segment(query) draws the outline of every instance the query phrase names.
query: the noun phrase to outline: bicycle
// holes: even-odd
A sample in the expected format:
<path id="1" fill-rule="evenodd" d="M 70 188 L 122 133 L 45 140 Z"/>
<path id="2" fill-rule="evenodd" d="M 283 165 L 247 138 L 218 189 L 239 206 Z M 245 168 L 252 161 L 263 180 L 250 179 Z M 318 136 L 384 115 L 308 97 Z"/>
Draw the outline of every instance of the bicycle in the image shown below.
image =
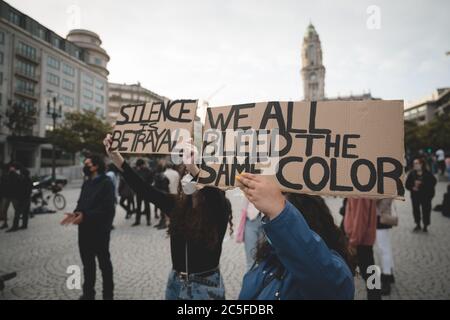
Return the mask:
<path id="1" fill-rule="evenodd" d="M 47 190 L 51 191 L 52 194 L 48 195 L 45 198 L 43 192 L 43 188 L 36 188 L 37 192 L 32 196 L 32 202 L 38 207 L 45 208 L 43 207 L 47 206 L 51 197 L 54 207 L 58 210 L 64 210 L 64 209 L 66 205 L 66 201 L 65 197 L 59 192 L 63 189 L 62 188 L 59 184 L 52 184 Z"/>

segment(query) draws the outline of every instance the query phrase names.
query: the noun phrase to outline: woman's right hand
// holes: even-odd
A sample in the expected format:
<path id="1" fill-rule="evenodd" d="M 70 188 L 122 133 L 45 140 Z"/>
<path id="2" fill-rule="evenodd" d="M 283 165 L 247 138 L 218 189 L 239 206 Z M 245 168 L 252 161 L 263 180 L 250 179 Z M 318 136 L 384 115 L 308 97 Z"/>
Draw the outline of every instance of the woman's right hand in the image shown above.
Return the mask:
<path id="1" fill-rule="evenodd" d="M 285 206 L 285 199 L 278 185 L 272 180 L 264 176 L 247 173 L 242 173 L 236 177 L 238 183 L 237 184 L 244 193 L 246 197 L 254 206 L 271 220 L 277 217 L 281 213 Z"/>
<path id="2" fill-rule="evenodd" d="M 116 167 L 121 171 L 122 171 L 122 166 L 124 162 L 124 159 L 118 151 L 112 151 L 110 150 L 112 142 L 112 138 L 111 134 L 107 134 L 104 140 L 103 141 L 103 145 L 104 143 L 106 153 L 110 158 Z"/>

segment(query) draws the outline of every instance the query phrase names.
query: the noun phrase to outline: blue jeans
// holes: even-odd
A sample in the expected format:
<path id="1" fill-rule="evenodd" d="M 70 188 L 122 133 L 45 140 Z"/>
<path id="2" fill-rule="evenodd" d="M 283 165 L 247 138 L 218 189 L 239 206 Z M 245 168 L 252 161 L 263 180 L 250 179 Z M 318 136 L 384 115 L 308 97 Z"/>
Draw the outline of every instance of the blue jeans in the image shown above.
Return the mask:
<path id="1" fill-rule="evenodd" d="M 203 283 L 199 283 L 194 280 L 188 282 L 179 278 L 174 270 L 172 270 L 169 277 L 166 289 L 166 300 L 225 300 L 225 290 L 220 272 L 217 272 L 209 276 L 203 278 L 207 284 Z M 190 275 L 195 277 L 195 273 Z"/>
<path id="2" fill-rule="evenodd" d="M 251 268 L 254 262 L 254 256 L 256 252 L 257 245 L 259 240 L 262 235 L 261 217 L 259 216 L 253 220 L 250 220 L 247 218 L 245 226 L 244 235 L 244 242 L 246 257 L 247 267 L 247 271 Z"/>

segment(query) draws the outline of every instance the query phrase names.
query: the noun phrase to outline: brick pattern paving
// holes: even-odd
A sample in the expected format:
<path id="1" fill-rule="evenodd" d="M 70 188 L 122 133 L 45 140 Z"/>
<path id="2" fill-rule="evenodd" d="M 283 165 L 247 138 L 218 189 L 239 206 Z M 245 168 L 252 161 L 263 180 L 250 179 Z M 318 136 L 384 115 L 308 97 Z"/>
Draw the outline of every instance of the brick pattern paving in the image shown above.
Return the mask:
<path id="1" fill-rule="evenodd" d="M 76 299 L 80 294 L 79 290 L 69 290 L 66 285 L 67 267 L 71 265 L 81 265 L 78 251 L 76 227 L 60 227 L 61 213 L 40 215 L 30 220 L 29 230 L 12 233 L 0 232 L 0 272 L 17 271 L 18 277 L 8 282 L 0 299 Z M 401 225 L 392 231 L 392 241 L 396 266 L 395 271 L 396 283 L 393 287 L 391 296 L 385 299 L 450 299 L 450 220 L 436 212 L 432 212 L 432 223 L 428 234 L 412 233 L 413 223 L 410 201 L 408 197 L 405 202 L 395 201 Z M 166 232 L 144 225 L 134 227 L 130 226 L 133 221 L 124 219 L 125 213 L 120 207 L 117 211 L 115 222 L 116 229 L 112 232 L 111 247 L 116 289 L 115 294 L 116 299 L 163 299 L 167 277 L 171 266 L 169 240 Z M 227 235 L 224 241 L 221 267 L 225 283 L 227 299 L 237 299 L 245 270 L 245 258 L 243 245 L 236 243 L 234 238 Z M 242 199 L 237 191 L 230 191 L 229 196 L 233 205 L 235 231 L 238 225 Z M 75 186 L 70 186 L 63 191 L 68 201 L 68 210 L 73 209 L 80 189 Z M 330 197 L 326 199 L 338 223 L 341 219 L 337 212 L 341 203 L 340 199 Z M 439 204 L 447 184 L 440 182 L 432 205 Z M 357 278 L 357 291 L 355 299 L 366 299 L 362 281 Z M 101 277 L 98 269 L 97 292 L 101 293 Z M 8 217 L 12 217 L 11 210 Z"/>

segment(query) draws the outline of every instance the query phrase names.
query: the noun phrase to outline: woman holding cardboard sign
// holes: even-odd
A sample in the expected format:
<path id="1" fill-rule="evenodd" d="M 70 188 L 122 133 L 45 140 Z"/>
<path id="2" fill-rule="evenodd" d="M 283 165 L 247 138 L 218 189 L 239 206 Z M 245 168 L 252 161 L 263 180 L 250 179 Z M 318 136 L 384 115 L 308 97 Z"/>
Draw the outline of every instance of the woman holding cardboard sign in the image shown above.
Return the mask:
<path id="1" fill-rule="evenodd" d="M 321 197 L 296 194 L 283 195 L 277 184 L 261 176 L 245 173 L 237 177 L 241 188 L 250 202 L 265 215 L 263 219 L 263 229 L 266 236 L 264 241 L 259 245 L 256 255 L 256 263 L 244 277 L 242 289 L 239 298 L 247 300 L 252 299 L 353 299 L 354 295 L 353 268 L 346 240 L 342 232 L 334 223 L 331 215 L 326 205 Z"/>
<path id="2" fill-rule="evenodd" d="M 104 141 L 106 150 L 112 161 L 121 172 L 126 181 L 135 192 L 147 201 L 151 202 L 167 214 L 170 219 L 170 224 L 168 232 L 170 236 L 173 269 L 170 274 L 166 289 L 166 299 L 172 300 L 179 299 L 187 300 L 196 299 L 225 299 L 225 292 L 219 266 L 223 240 L 229 223 L 232 231 L 232 218 L 231 205 L 222 190 L 208 186 L 198 190 L 192 184 L 194 177 L 198 176 L 199 170 L 195 164 L 190 160 L 191 150 L 184 149 L 184 162 L 189 173 L 181 181 L 182 192 L 177 195 L 169 194 L 159 190 L 145 183 L 133 170 L 118 152 L 110 152 L 111 138 L 109 134 Z"/>

